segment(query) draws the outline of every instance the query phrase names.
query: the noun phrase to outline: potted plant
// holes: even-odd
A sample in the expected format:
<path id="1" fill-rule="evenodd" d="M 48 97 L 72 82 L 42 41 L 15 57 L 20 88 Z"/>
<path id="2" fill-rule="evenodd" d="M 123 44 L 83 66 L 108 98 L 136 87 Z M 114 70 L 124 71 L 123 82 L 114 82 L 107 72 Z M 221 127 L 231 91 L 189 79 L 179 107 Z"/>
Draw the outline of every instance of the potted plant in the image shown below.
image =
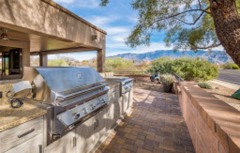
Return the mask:
<path id="1" fill-rule="evenodd" d="M 173 75 L 169 74 L 163 74 L 163 76 L 162 74 L 160 78 L 161 80 L 162 85 L 163 83 L 163 88 L 164 92 L 170 93 L 172 91 L 174 80 L 175 82 L 175 77 Z"/>

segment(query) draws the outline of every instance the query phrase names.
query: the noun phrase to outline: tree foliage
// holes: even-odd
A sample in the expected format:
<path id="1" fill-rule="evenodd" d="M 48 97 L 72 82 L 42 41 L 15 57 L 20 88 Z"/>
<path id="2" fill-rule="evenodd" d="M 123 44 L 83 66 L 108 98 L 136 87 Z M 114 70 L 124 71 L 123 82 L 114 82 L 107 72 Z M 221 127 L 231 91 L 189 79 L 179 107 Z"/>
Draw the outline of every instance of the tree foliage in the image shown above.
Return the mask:
<path id="1" fill-rule="evenodd" d="M 240 69 L 238 65 L 234 63 L 227 63 L 223 65 L 223 68 L 226 69 L 236 69 L 234 70 L 239 69 Z"/>
<path id="2" fill-rule="evenodd" d="M 69 66 L 67 62 L 63 59 L 59 58 L 61 59 L 57 59 L 49 60 L 48 62 L 48 66 Z"/>
<path id="3" fill-rule="evenodd" d="M 134 71 L 135 69 L 133 61 L 131 61 L 121 58 L 117 57 L 119 58 L 107 58 L 105 64 L 106 71 L 110 72 L 123 71 Z"/>
<path id="4" fill-rule="evenodd" d="M 174 44 L 175 49 L 191 49 L 195 50 L 200 49 L 210 49 L 221 45 L 216 34 L 213 20 L 210 9 L 210 4 L 209 0 L 173 0 L 169 1 L 163 0 L 133 0 L 131 4 L 134 9 L 138 11 L 138 21 L 135 27 L 132 32 L 128 38 L 126 43 L 131 47 L 135 47 L 142 44 L 149 45 L 152 33 L 158 31 L 165 31 L 166 33 L 165 41 L 168 46 Z M 110 1 L 108 0 L 102 0 L 101 3 L 104 6 Z M 237 1 L 238 10 L 240 10 L 240 1 Z"/>
<path id="5" fill-rule="evenodd" d="M 152 73 L 154 73 L 158 72 L 162 74 L 168 74 L 166 73 L 172 74 L 176 74 L 183 78 L 184 80 L 191 81 L 195 81 L 204 80 L 202 81 L 210 80 L 217 77 L 218 75 L 218 67 L 213 64 L 205 60 L 198 58 L 194 59 L 190 58 L 181 58 L 172 60 L 168 58 L 161 58 L 152 62 L 152 67 L 148 70 Z"/>

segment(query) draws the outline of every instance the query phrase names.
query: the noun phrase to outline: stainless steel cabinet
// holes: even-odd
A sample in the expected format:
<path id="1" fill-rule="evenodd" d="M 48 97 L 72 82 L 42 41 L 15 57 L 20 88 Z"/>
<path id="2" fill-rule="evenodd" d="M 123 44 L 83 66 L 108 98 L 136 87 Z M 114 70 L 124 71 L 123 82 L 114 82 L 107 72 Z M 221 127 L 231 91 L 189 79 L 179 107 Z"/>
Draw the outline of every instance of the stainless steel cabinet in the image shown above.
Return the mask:
<path id="1" fill-rule="evenodd" d="M 105 115 L 106 113 L 106 109 L 104 108 L 93 117 L 89 119 L 82 124 L 78 127 L 76 128 L 77 142 L 77 153 L 87 153 L 93 150 L 94 148 L 97 144 L 101 137 L 105 134 L 106 130 L 106 119 Z"/>
<path id="2" fill-rule="evenodd" d="M 43 153 L 43 134 L 40 134 L 36 136 L 17 146 L 11 149 L 4 153 Z"/>
<path id="3" fill-rule="evenodd" d="M 29 150 L 25 148 L 31 148 L 33 151 L 30 153 L 39 153 L 41 150 L 44 142 L 43 135 L 43 117 L 42 117 L 35 119 L 22 124 L 18 126 L 11 129 L 9 129 L 0 133 L 0 153 L 6 152 L 7 150 L 7 153 L 11 153 L 18 152 L 27 153 L 30 151 Z"/>
<path id="4" fill-rule="evenodd" d="M 111 129 L 116 122 L 117 120 L 114 116 L 115 105 L 116 107 L 115 103 L 113 103 L 109 104 L 109 105 L 106 112 L 106 126 L 107 130 Z"/>
<path id="5" fill-rule="evenodd" d="M 111 101 L 107 109 L 106 116 L 107 130 L 108 130 L 113 127 L 113 126 L 120 117 L 121 117 L 122 113 L 122 102 L 120 101 L 119 100 L 120 95 L 119 90 L 116 86 L 115 89 L 115 91 L 114 89 L 110 95 L 110 101 Z"/>
<path id="6" fill-rule="evenodd" d="M 91 137 L 91 133 L 93 130 L 93 125 L 95 118 L 96 117 L 93 117 L 89 119 L 82 124 L 78 127 L 76 128 L 77 144 L 77 153 L 86 153 L 90 151 L 94 146 L 93 147 L 93 143 L 91 143 L 92 139 Z"/>
<path id="7" fill-rule="evenodd" d="M 70 132 L 63 136 L 63 137 L 52 143 L 44 149 L 44 153 L 76 153 L 76 135 L 75 130 L 74 130 Z"/>
<path id="8" fill-rule="evenodd" d="M 123 113 L 125 113 L 132 107 L 133 103 L 133 91 L 132 90 L 122 95 L 122 104 L 123 106 L 122 105 L 123 109 Z"/>
<path id="9" fill-rule="evenodd" d="M 130 106 L 129 107 L 130 103 L 129 105 L 129 99 L 130 95 L 129 97 L 129 92 L 128 92 L 122 95 L 122 101 L 123 113 L 127 113 L 126 112 Z"/>

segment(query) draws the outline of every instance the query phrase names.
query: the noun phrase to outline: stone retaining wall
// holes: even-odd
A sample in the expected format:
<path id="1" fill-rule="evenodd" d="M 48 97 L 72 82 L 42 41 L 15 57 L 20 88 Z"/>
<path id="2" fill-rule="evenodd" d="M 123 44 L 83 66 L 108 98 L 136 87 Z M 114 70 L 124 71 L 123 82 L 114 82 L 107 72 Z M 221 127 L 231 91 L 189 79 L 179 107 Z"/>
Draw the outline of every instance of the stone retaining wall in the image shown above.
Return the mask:
<path id="1" fill-rule="evenodd" d="M 196 153 L 240 153 L 240 112 L 230 106 L 224 102 L 218 99 L 209 93 L 205 91 L 200 88 L 193 85 L 193 83 L 188 83 L 184 82 L 176 86 L 177 92 L 179 99 L 180 105 L 188 128 L 193 142 Z"/>

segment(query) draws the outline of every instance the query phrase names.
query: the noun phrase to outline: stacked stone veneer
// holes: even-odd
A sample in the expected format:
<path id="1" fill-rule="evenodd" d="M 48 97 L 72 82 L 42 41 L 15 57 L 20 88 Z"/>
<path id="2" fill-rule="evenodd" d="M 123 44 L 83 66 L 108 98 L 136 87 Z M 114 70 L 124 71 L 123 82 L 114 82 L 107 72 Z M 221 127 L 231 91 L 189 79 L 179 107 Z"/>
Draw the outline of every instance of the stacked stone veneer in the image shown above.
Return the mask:
<path id="1" fill-rule="evenodd" d="M 193 142 L 196 153 L 240 153 L 239 145 L 240 147 L 240 113 L 236 110 L 222 101 L 219 100 L 207 92 L 199 88 L 194 86 L 190 83 L 181 83 L 177 88 L 179 100 L 180 105 L 190 134 Z"/>

